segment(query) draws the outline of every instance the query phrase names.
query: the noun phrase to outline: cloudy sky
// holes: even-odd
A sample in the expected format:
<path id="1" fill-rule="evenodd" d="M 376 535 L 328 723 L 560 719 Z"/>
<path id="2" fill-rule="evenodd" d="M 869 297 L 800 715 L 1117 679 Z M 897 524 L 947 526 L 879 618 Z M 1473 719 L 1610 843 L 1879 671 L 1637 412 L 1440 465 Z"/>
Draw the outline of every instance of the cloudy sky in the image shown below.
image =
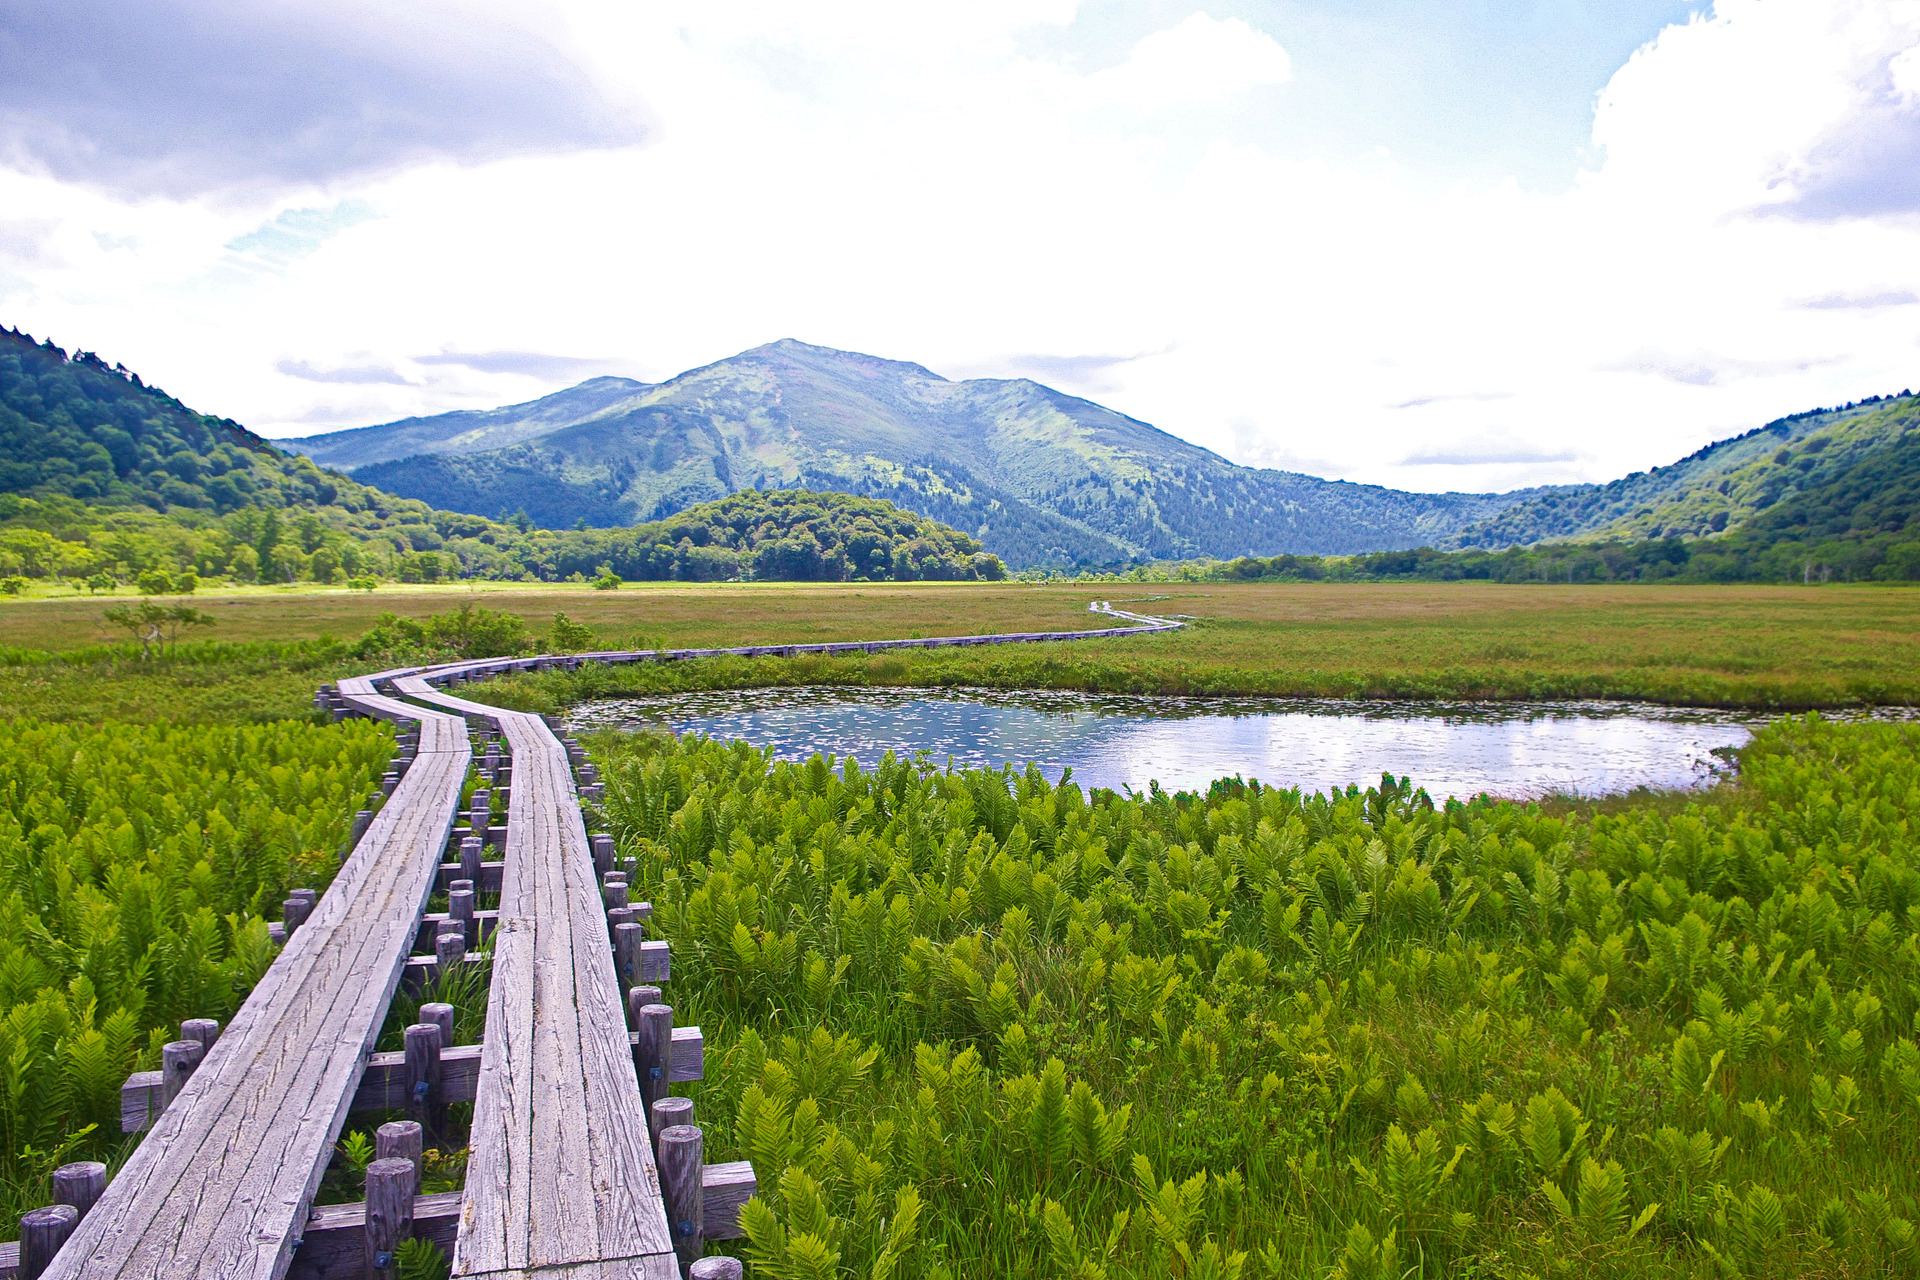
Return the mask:
<path id="1" fill-rule="evenodd" d="M 950 377 L 1028 376 L 1089 396 L 1240 461 L 1435 491 L 1615 477 L 1790 412 L 1920 385 L 1920 1 L 1906 0 L 1294 0 L 1005 0 L 631 0 L 537 4 L 364 3 L 359 0 L 0 0 L 0 322 L 122 362 L 195 406 L 281 436 L 533 398 L 601 372 L 657 380 L 781 336 L 914 361 Z"/>

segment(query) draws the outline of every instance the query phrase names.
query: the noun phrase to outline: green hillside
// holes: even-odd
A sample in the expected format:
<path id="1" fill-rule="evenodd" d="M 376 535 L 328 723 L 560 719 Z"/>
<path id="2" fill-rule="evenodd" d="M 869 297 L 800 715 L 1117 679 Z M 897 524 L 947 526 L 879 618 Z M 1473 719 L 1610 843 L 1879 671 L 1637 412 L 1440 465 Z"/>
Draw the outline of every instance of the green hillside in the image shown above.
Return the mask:
<path id="1" fill-rule="evenodd" d="M 1799 413 L 1702 449 L 1679 462 L 1600 485 L 1571 487 L 1520 502 L 1439 542 L 1441 546 L 1494 548 L 1569 539 L 1711 538 L 1739 528 L 1770 507 L 1831 484 L 1844 474 L 1870 475 L 1877 464 L 1869 461 L 1920 423 L 1920 398 L 1903 391 L 1899 396 L 1875 397 L 1850 406 Z"/>
<path id="2" fill-rule="evenodd" d="M 1743 536 L 1756 541 L 1810 541 L 1829 538 L 1868 538 L 1920 530 L 1914 519 L 1920 514 L 1920 433 L 1909 431 L 1886 448 L 1860 457 L 1824 484 L 1802 486 L 1799 491 L 1758 513 L 1740 529 Z M 1915 417 L 1910 408 L 1906 421 L 1912 426 Z"/>
<path id="3" fill-rule="evenodd" d="M 692 507 L 669 518 L 630 529 L 587 532 L 578 541 L 603 549 L 606 564 L 620 577 L 635 579 L 723 580 L 749 576 L 760 580 L 823 581 L 998 580 L 1006 575 L 1002 562 L 963 533 L 884 501 L 831 492 L 747 490 Z"/>
<path id="4" fill-rule="evenodd" d="M 76 352 L 70 360 L 61 348 L 14 330 L 0 329 L 0 491 L 34 497 L 68 497 L 107 507 L 141 507 L 160 512 L 177 509 L 223 513 L 264 502 L 272 506 L 329 505 L 363 488 L 280 450 L 233 421 L 200 415 L 120 366 L 110 366 L 91 352 Z"/>
<path id="5" fill-rule="evenodd" d="M 543 531 L 525 519 L 497 521 L 396 496 L 284 451 L 232 421 L 199 414 L 118 365 L 0 329 L 0 581 L 91 580 L 95 591 L 133 584 L 148 592 L 190 590 L 200 581 L 274 582 L 394 579 L 418 583 L 460 578 L 561 580 L 593 577 L 606 565 L 629 578 L 969 579 L 1001 576 L 1003 566 L 966 535 L 884 502 L 833 494 L 744 495 L 636 529 Z M 603 378 L 575 390 L 563 414 L 638 384 Z M 493 424 L 462 425 L 468 433 Z"/>
<path id="6" fill-rule="evenodd" d="M 490 516 L 521 510 L 543 527 L 616 526 L 651 520 L 737 490 L 798 487 L 879 497 L 961 529 L 1016 566 L 1305 551 L 1343 553 L 1430 543 L 1539 490 L 1514 495 L 1420 494 L 1241 466 L 1105 407 L 1023 380 L 949 381 L 919 366 L 783 340 L 582 410 L 568 423 L 559 400 L 577 403 L 592 384 L 487 415 L 447 415 L 286 442 L 372 484 L 446 508 Z"/>

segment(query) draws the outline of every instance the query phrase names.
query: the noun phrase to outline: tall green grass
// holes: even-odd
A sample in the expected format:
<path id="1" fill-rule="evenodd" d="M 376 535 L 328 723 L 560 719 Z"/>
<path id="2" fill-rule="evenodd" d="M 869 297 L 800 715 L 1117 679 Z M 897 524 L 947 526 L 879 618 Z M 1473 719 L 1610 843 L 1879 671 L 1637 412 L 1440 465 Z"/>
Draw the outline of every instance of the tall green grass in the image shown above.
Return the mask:
<path id="1" fill-rule="evenodd" d="M 899 761 L 783 764 L 739 743 L 602 736 L 612 823 L 673 949 L 678 1018 L 708 1027 L 708 1080 L 694 1088 L 711 1159 L 751 1158 L 762 1190 L 743 1217 L 756 1276 L 1371 1277 L 1505 1275 L 1861 1276 L 1913 1273 L 1920 1202 L 1913 1124 L 1920 1093 L 1916 728 L 1784 721 L 1755 738 L 1734 796 L 1570 817 L 1492 800 L 1436 808 L 1402 781 L 1323 797 L 1223 782 L 1206 795 L 1118 796 L 1004 771 L 941 772 Z"/>
<path id="2" fill-rule="evenodd" d="M 181 1019 L 231 1016 L 273 956 L 265 925 L 293 887 L 324 888 L 336 870 L 351 815 L 378 782 L 393 748 L 390 735 L 370 722 L 195 728 L 112 725 L 94 728 L 16 720 L 0 723 L 0 1231 L 10 1236 L 21 1211 L 48 1202 L 50 1169 L 70 1159 L 116 1159 L 126 1147 L 119 1130 L 119 1088 L 129 1072 L 158 1066 L 158 1045 L 175 1037 Z"/>

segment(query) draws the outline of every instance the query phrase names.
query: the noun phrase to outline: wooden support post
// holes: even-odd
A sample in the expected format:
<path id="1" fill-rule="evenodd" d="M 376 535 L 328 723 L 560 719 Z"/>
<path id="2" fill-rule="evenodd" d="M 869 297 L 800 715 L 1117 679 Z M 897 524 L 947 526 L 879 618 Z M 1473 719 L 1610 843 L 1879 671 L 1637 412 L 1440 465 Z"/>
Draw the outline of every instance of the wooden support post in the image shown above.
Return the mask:
<path id="1" fill-rule="evenodd" d="M 641 1012 L 647 1006 L 661 1002 L 663 994 L 659 987 L 648 985 L 632 986 L 628 991 L 627 1010 L 627 1021 L 630 1030 L 637 1031 L 641 1021 Z"/>
<path id="2" fill-rule="evenodd" d="M 162 1110 L 171 1105 L 197 1067 L 204 1053 L 204 1047 L 197 1041 L 175 1041 L 162 1046 Z"/>
<path id="3" fill-rule="evenodd" d="M 627 894 L 627 886 L 624 880 L 616 882 L 610 882 L 603 885 L 603 899 L 606 909 L 611 910 L 624 908 L 628 905 Z"/>
<path id="4" fill-rule="evenodd" d="M 181 1025 L 181 1039 L 197 1041 L 202 1045 L 203 1053 L 211 1050 L 219 1035 L 220 1025 L 217 1020 L 205 1018 L 197 1018 L 184 1021 Z"/>
<path id="5" fill-rule="evenodd" d="M 613 836 L 606 833 L 596 833 L 589 837 L 596 870 L 603 873 L 613 870 L 615 855 L 615 844 Z"/>
<path id="6" fill-rule="evenodd" d="M 370 1280 L 389 1280 L 398 1274 L 398 1247 L 412 1232 L 412 1206 L 417 1187 L 416 1169 L 410 1160 L 402 1158 L 377 1159 L 366 1169 L 366 1239 L 367 1273 Z"/>
<path id="7" fill-rule="evenodd" d="M 455 888 L 449 890 L 449 919 L 460 924 L 463 936 L 469 946 L 477 947 L 479 940 L 474 922 L 474 892 L 470 887 L 465 889 Z"/>
<path id="8" fill-rule="evenodd" d="M 308 900 L 298 897 L 290 897 L 283 901 L 283 924 L 289 936 L 296 931 L 306 918 L 311 908 Z"/>
<path id="9" fill-rule="evenodd" d="M 697 1259 L 686 1272 L 690 1280 L 742 1280 L 744 1271 L 742 1262 L 736 1258 L 721 1256 L 712 1256 Z"/>
<path id="10" fill-rule="evenodd" d="M 631 907 L 619 907 L 606 912 L 610 936 L 617 938 L 619 929 L 624 925 L 640 923 L 636 911 Z M 623 985 L 637 980 L 637 974 L 624 979 Z"/>
<path id="11" fill-rule="evenodd" d="M 675 1125 L 662 1130 L 659 1136 L 658 1169 L 670 1235 L 683 1271 L 703 1254 L 705 1241 L 702 1187 L 703 1135 L 699 1128 L 689 1125 Z"/>
<path id="12" fill-rule="evenodd" d="M 668 1071 L 673 1025 L 673 1009 L 665 1004 L 651 1004 L 641 1008 L 634 1053 L 637 1078 L 643 1104 L 649 1108 L 655 1099 L 666 1095 L 668 1088 Z"/>
<path id="13" fill-rule="evenodd" d="M 36 1280 L 44 1272 L 79 1221 L 79 1211 L 71 1205 L 57 1204 L 32 1210 L 21 1216 L 19 1224 L 19 1259 L 17 1275 L 22 1280 Z"/>
<path id="14" fill-rule="evenodd" d="M 382 775 L 380 787 L 383 797 L 389 797 L 397 787 L 400 775 L 397 771 L 390 770 Z"/>
<path id="15" fill-rule="evenodd" d="M 93 1161 L 80 1161 L 64 1165 L 54 1171 L 52 1181 L 55 1203 L 74 1206 L 80 1218 L 84 1218 L 103 1193 L 107 1185 L 107 1168 L 104 1163 Z"/>
<path id="16" fill-rule="evenodd" d="M 441 1046 L 443 1050 L 453 1047 L 453 1033 L 455 1013 L 454 1005 L 445 1003 L 434 1002 L 423 1004 L 419 1008 L 420 1023 L 431 1023 L 441 1030 Z"/>
<path id="17" fill-rule="evenodd" d="M 456 973 L 464 962 L 466 953 L 466 942 L 463 929 L 459 922 L 448 920 L 442 922 L 435 944 L 435 954 L 439 974 L 442 979 Z"/>
<path id="18" fill-rule="evenodd" d="M 318 891 L 312 888 L 297 888 L 289 891 L 289 897 L 299 898 L 304 900 L 308 905 L 310 915 L 312 907 L 317 903 Z"/>
<path id="19" fill-rule="evenodd" d="M 363 809 L 355 813 L 352 819 L 348 845 L 349 851 L 358 844 L 371 822 L 373 815 L 371 810 Z"/>
<path id="20" fill-rule="evenodd" d="M 441 1097 L 441 1030 L 434 1023 L 417 1023 L 405 1029 L 404 1048 L 409 1116 L 437 1138 L 444 1132 L 446 1107 Z"/>
<path id="21" fill-rule="evenodd" d="M 480 881 L 484 844 L 484 837 L 475 835 L 462 838 L 460 850 L 460 876 L 469 881 L 476 887 Z"/>
<path id="22" fill-rule="evenodd" d="M 416 1189 L 419 1184 L 423 1163 L 424 1140 L 422 1127 L 415 1121 L 393 1121 L 380 1126 L 376 1132 L 376 1159 L 407 1159 L 414 1168 Z"/>
<path id="23" fill-rule="evenodd" d="M 675 1125 L 692 1125 L 695 1121 L 695 1111 L 693 1099 L 674 1096 L 662 1096 L 654 1100 L 649 1109 L 649 1133 L 658 1158 L 659 1137 L 662 1131 Z"/>
<path id="24" fill-rule="evenodd" d="M 614 925 L 613 940 L 616 969 L 621 987 L 629 987 L 638 980 L 642 942 L 644 938 L 644 927 L 636 923 L 627 922 Z"/>

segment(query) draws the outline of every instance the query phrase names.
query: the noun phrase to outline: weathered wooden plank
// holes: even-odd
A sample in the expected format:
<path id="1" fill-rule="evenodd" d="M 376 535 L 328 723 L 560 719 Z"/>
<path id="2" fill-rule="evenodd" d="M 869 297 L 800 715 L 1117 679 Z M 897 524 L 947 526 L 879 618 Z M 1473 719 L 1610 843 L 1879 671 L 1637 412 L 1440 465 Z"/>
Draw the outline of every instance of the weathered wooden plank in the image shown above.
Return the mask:
<path id="1" fill-rule="evenodd" d="M 565 751 L 541 719 L 461 701 L 433 690 L 426 680 L 405 679 L 396 687 L 432 706 L 489 719 L 509 742 L 515 773 L 496 931 L 487 1027 L 470 1140 L 472 1149 L 454 1268 L 455 1275 L 573 1274 L 583 1267 L 614 1268 L 580 1274 L 635 1275 L 671 1265 L 671 1249 L 606 928 L 603 902 Z"/>
<path id="2" fill-rule="evenodd" d="M 371 677 L 341 683 L 345 702 L 369 714 L 421 723 L 421 743 L 414 762 L 304 924 L 295 933 L 170 1107 L 163 1113 L 46 1273 L 55 1280 L 140 1280 L 180 1274 L 272 1280 L 284 1272 L 408 952 L 449 830 L 470 753 L 458 718 L 434 714 L 372 693 Z"/>

